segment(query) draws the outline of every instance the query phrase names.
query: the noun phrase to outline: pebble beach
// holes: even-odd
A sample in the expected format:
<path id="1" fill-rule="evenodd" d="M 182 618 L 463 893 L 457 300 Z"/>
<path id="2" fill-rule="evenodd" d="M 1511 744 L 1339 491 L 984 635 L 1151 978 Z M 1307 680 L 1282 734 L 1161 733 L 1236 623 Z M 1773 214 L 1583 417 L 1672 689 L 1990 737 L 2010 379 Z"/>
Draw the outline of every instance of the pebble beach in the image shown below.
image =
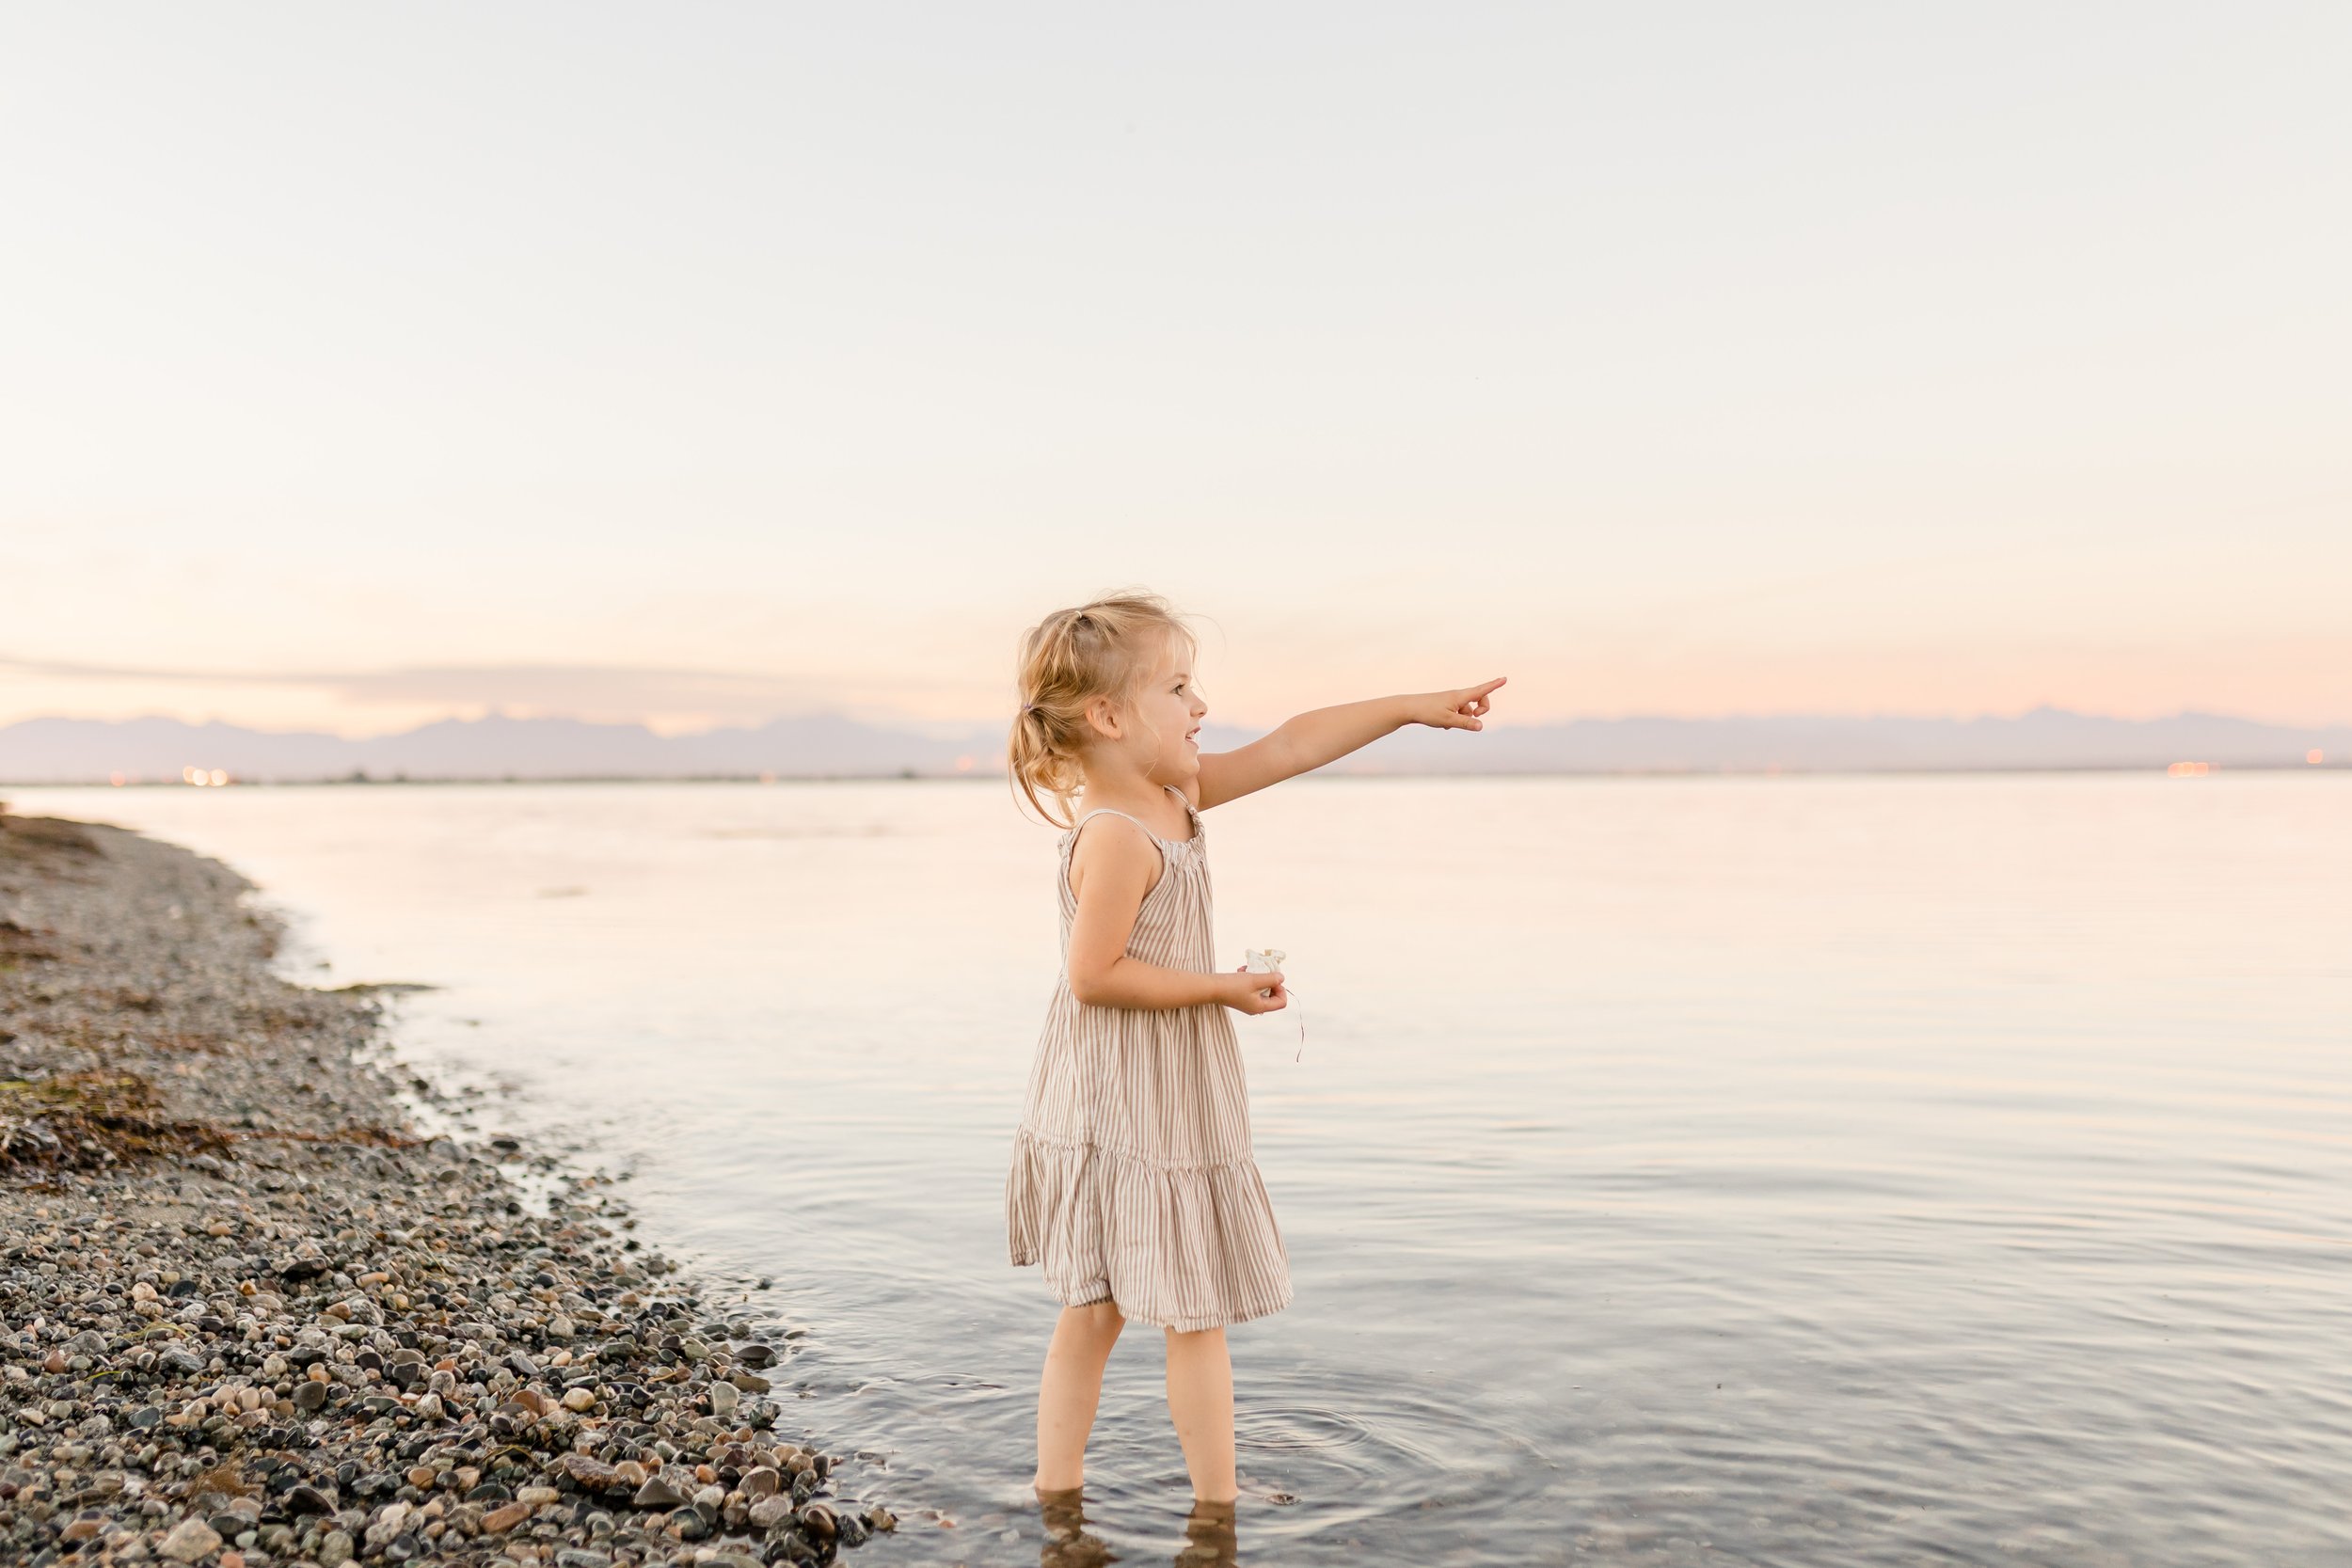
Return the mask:
<path id="1" fill-rule="evenodd" d="M 221 863 L 120 829 L 0 813 L 0 1560 L 31 1564 L 148 1562 L 224 1568 L 421 1561 L 559 1568 L 824 1562 L 897 1524 L 887 1510 L 853 1500 L 855 1472 L 792 1420 L 795 1327 L 741 1304 L 722 1307 L 675 1263 L 632 1237 L 630 1213 L 604 1178 L 477 1124 L 467 1105 L 392 1060 L 380 993 L 294 985 L 271 961 L 285 933 L 245 879 Z"/>

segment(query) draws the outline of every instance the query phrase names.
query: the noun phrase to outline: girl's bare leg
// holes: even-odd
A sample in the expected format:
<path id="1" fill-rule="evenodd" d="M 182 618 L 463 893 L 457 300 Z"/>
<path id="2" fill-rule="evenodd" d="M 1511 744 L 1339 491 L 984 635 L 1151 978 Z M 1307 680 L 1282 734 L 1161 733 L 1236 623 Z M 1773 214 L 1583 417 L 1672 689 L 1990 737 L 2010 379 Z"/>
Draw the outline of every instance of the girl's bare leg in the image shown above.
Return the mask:
<path id="1" fill-rule="evenodd" d="M 1083 1485 L 1084 1451 L 1097 1412 L 1104 1366 L 1125 1322 L 1115 1302 L 1108 1299 L 1062 1308 L 1041 1373 L 1038 1420 L 1038 1467 L 1033 1485 L 1040 1491 L 1066 1491 Z"/>
<path id="2" fill-rule="evenodd" d="M 1215 1503 L 1236 1499 L 1232 1393 L 1229 1352 L 1223 1328 L 1219 1327 L 1191 1332 L 1167 1331 L 1167 1383 L 1169 1410 L 1184 1454 L 1196 1501 Z"/>

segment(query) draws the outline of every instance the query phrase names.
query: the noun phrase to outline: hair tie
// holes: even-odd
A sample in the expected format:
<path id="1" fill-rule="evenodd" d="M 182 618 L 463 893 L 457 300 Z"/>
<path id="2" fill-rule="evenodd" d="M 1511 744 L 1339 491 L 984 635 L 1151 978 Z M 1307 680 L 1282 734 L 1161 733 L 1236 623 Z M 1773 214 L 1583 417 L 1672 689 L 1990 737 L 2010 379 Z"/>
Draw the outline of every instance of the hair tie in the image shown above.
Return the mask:
<path id="1" fill-rule="evenodd" d="M 1035 711 L 1038 705 L 1033 702 L 1024 704 L 1021 711 L 1025 713 Z"/>

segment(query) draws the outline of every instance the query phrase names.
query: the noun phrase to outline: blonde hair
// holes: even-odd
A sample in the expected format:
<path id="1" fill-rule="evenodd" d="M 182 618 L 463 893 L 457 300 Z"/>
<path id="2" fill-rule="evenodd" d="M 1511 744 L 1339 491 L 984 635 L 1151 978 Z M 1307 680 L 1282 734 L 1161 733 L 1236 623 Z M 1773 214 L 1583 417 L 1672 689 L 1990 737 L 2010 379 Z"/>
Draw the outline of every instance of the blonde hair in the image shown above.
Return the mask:
<path id="1" fill-rule="evenodd" d="M 1084 605 L 1054 611 L 1022 635 L 1015 679 L 1021 706 L 1012 720 L 1007 749 L 1008 771 L 1013 784 L 1045 820 L 1067 829 L 1075 825 L 1070 801 L 1085 782 L 1082 750 L 1091 734 L 1085 711 L 1097 696 L 1123 703 L 1151 673 L 1152 657 L 1170 637 L 1181 640 L 1188 653 L 1197 654 L 1199 642 L 1190 626 L 1159 595 L 1137 589 L 1099 595 Z M 1051 810 L 1041 797 L 1041 790 L 1055 802 Z"/>

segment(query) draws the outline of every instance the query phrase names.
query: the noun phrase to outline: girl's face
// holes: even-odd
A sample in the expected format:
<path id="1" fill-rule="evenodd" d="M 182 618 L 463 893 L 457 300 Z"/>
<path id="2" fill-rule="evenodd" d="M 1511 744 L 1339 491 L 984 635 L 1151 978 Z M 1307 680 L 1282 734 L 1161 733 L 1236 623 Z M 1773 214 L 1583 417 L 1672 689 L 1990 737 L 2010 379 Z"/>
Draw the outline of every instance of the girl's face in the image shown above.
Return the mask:
<path id="1" fill-rule="evenodd" d="M 1181 640 L 1170 638 L 1150 675 L 1133 695 L 1126 708 L 1136 721 L 1121 742 L 1140 772 L 1152 784 L 1180 785 L 1198 776 L 1200 751 L 1196 734 L 1206 707 L 1194 688 L 1187 653 Z"/>

